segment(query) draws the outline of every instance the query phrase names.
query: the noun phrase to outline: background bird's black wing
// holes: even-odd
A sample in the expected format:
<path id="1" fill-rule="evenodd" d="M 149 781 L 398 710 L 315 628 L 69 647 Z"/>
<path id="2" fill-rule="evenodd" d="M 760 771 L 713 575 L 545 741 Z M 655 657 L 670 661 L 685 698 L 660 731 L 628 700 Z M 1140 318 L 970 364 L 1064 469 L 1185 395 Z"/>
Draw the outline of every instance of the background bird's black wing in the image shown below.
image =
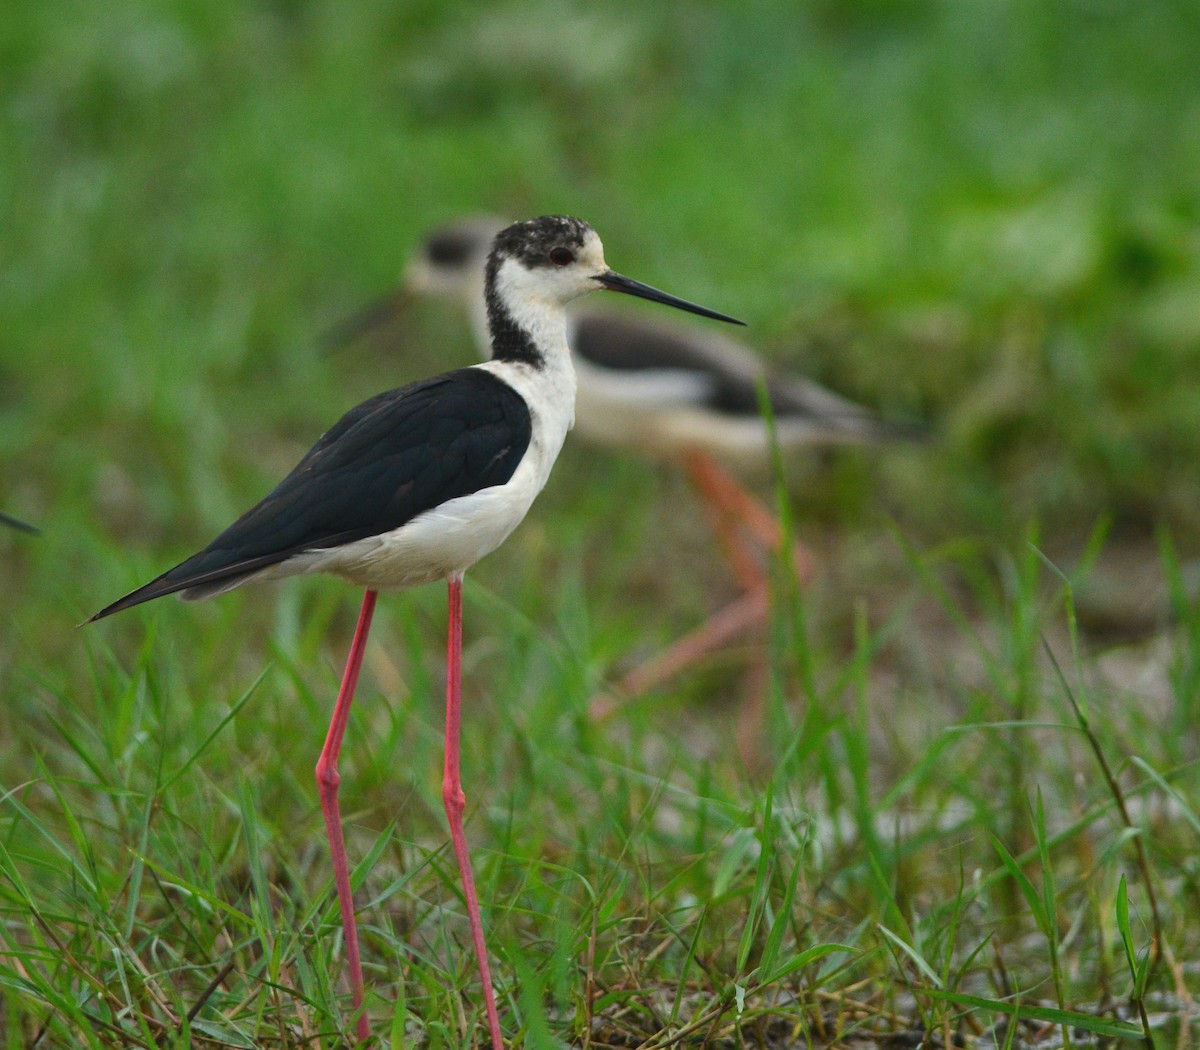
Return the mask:
<path id="1" fill-rule="evenodd" d="M 574 319 L 573 351 L 593 365 L 626 373 L 646 371 L 680 372 L 704 382 L 697 392 L 697 402 L 716 411 L 732 416 L 758 416 L 760 411 L 757 392 L 758 372 L 757 367 L 746 365 L 740 371 L 713 353 L 706 344 L 692 341 L 687 330 L 607 312 L 603 314 L 582 313 Z M 784 406 L 773 405 L 778 413 Z"/>
<path id="2" fill-rule="evenodd" d="M 10 527 L 19 531 L 35 534 L 39 532 L 36 527 L 0 511 L 0 524 Z"/>
<path id="3" fill-rule="evenodd" d="M 793 417 L 826 427 L 829 439 L 868 440 L 924 440 L 928 435 L 918 424 L 880 419 L 875 413 L 808 380 L 772 374 L 732 345 L 723 353 L 716 350 L 710 335 L 697 342 L 686 329 L 660 322 L 650 322 L 606 312 L 602 314 L 581 313 L 576 319 L 571 349 L 593 365 L 623 372 L 654 371 L 679 371 L 700 380 L 695 403 L 730 418 L 755 418 L 760 417 L 759 382 L 766 379 L 768 401 L 777 422 Z"/>
<path id="4" fill-rule="evenodd" d="M 270 493 L 197 554 L 93 616 L 93 620 L 165 594 L 247 576 L 304 551 L 334 547 L 393 530 L 445 501 L 509 481 L 529 445 L 532 427 L 528 408 L 518 393 L 487 370 L 467 368 L 380 394 L 354 408 L 325 433 L 291 472 Z"/>

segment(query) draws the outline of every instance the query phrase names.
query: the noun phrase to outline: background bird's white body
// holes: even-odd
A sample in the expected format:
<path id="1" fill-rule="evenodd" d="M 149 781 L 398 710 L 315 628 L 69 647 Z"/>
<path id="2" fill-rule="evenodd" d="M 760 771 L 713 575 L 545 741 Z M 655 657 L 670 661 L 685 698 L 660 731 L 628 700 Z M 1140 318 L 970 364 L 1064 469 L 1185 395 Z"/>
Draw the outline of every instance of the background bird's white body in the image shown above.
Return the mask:
<path id="1" fill-rule="evenodd" d="M 595 366 L 578 352 L 573 357 L 578 379 L 576 410 L 581 434 L 598 444 L 664 458 L 678 455 L 681 450 L 697 449 L 712 453 L 730 465 L 749 470 L 767 465 L 770 441 L 769 432 L 761 415 L 721 413 L 709 407 L 714 383 L 710 375 L 684 368 L 629 371 Z M 874 420 L 863 408 L 813 383 L 801 379 L 773 377 L 773 384 L 794 386 L 811 405 L 820 406 L 821 414 L 778 414 L 774 420 L 776 438 L 783 449 L 827 443 L 871 440 L 868 424 Z M 764 365 L 738 342 L 710 333 L 689 329 L 689 342 L 694 350 L 709 349 L 714 363 L 727 373 L 741 376 L 751 383 L 768 380 Z M 575 328 L 583 322 L 609 320 L 602 312 L 580 309 L 568 317 L 569 343 Z M 681 326 L 660 325 L 650 320 L 639 320 L 639 328 L 676 336 Z"/>

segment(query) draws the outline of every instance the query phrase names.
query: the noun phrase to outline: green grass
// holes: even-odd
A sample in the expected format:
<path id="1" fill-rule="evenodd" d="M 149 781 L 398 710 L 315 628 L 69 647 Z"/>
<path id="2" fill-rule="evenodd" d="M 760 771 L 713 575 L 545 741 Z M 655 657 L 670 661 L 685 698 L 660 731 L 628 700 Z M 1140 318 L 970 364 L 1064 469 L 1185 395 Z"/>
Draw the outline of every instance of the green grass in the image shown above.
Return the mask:
<path id="1" fill-rule="evenodd" d="M 595 692 L 734 594 L 693 497 L 675 473 L 570 443 L 528 522 L 467 578 L 464 759 L 471 839 L 506 1037 L 525 1046 L 880 1046 L 889 1038 L 973 1047 L 1187 1045 L 1194 1038 L 1199 896 L 1200 613 L 1191 582 L 1200 536 L 1200 241 L 1200 14 L 1193 3 L 827 0 L 575 7 L 551 0 L 471 10 L 448 4 L 17 3 L 0 22 L 0 509 L 41 526 L 40 538 L 0 530 L 0 1047 L 337 1047 L 346 1021 L 341 934 L 312 772 L 353 625 L 355 594 L 333 580 L 291 581 L 192 607 L 166 601 L 80 631 L 85 616 L 197 548 L 270 485 L 341 411 L 378 389 L 473 359 L 462 323 L 432 305 L 416 312 L 408 337 L 325 359 L 315 338 L 327 325 L 390 284 L 424 230 L 463 211 L 574 212 L 596 223 L 615 268 L 751 321 L 748 337 L 774 360 L 935 431 L 927 448 L 848 451 L 786 461 L 788 517 L 823 558 L 819 579 L 800 592 L 778 573 L 770 629 L 595 726 L 585 712 Z M 374 1026 L 385 1046 L 481 1046 L 481 998 L 440 799 L 443 593 L 433 587 L 382 601 L 341 766 Z M 765 712 L 751 757 L 734 747 L 751 663 L 766 663 Z"/>

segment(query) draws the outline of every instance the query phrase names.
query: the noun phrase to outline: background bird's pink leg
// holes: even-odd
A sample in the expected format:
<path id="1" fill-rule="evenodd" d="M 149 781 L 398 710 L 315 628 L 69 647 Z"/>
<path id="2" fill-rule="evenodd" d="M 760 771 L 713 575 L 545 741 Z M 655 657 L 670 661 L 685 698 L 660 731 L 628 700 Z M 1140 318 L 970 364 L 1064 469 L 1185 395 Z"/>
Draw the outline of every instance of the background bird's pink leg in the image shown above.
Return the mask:
<path id="1" fill-rule="evenodd" d="M 698 627 L 678 639 L 665 650 L 636 667 L 623 677 L 612 693 L 603 693 L 590 700 L 588 711 L 589 719 L 601 723 L 614 714 L 625 700 L 638 696 L 661 685 L 705 656 L 727 644 L 747 629 L 765 620 L 770 604 L 765 586 L 747 594 L 729 604 Z"/>
<path id="2" fill-rule="evenodd" d="M 783 528 L 775 515 L 745 489 L 707 452 L 691 449 L 681 460 L 694 486 L 701 492 L 717 537 L 726 554 L 744 594 L 664 650 L 627 673 L 612 692 L 599 694 L 589 703 L 589 717 L 600 721 L 612 715 L 623 701 L 661 685 L 750 628 L 765 622 L 769 609 L 768 573 L 762 555 L 775 551 L 783 541 Z M 793 541 L 791 554 L 798 581 L 806 584 L 814 574 L 814 559 L 799 541 Z"/>
<path id="3" fill-rule="evenodd" d="M 369 1020 L 364 1010 L 364 984 L 351 888 L 338 802 L 338 788 L 340 777 L 337 766 L 338 755 L 345 730 L 376 602 L 377 592 L 368 588 L 365 593 L 358 621 L 326 740 L 316 767 L 316 777 L 334 865 L 335 879 L 345 937 L 347 960 L 355 1010 L 357 1014 L 356 1030 L 359 1042 L 366 1042 L 370 1036 Z"/>
<path id="4" fill-rule="evenodd" d="M 461 785 L 459 740 L 460 730 L 461 638 L 462 575 L 455 575 L 448 578 L 449 609 L 445 762 L 444 769 L 443 798 L 464 891 L 464 895 L 483 988 L 487 1018 L 494 1050 L 503 1049 L 480 913 L 463 825 L 465 798 Z"/>
<path id="5" fill-rule="evenodd" d="M 783 528 L 777 517 L 743 487 L 709 454 L 696 450 L 685 454 L 683 462 L 691 481 L 723 512 L 741 523 L 767 551 L 775 551 L 783 541 Z M 791 555 L 798 581 L 802 584 L 810 582 L 815 572 L 815 559 L 798 540 L 793 540 Z M 732 557 L 740 578 L 745 566 L 745 559 Z"/>

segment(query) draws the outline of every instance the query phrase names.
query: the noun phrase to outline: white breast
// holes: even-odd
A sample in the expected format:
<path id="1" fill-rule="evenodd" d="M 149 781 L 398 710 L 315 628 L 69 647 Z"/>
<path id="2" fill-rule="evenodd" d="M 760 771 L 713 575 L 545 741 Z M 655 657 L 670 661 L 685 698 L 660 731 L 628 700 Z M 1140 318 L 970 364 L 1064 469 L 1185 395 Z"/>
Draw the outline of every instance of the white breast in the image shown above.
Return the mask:
<path id="1" fill-rule="evenodd" d="M 519 392 L 530 408 L 532 422 L 530 444 L 512 477 L 506 483 L 453 499 L 418 516 L 399 528 L 334 549 L 310 551 L 291 559 L 271 574 L 330 572 L 365 587 L 381 590 L 405 589 L 460 574 L 496 548 L 514 531 L 545 484 L 574 418 L 575 375 L 567 352 L 549 356 L 545 367 L 490 361 L 474 366 L 492 373 Z"/>

